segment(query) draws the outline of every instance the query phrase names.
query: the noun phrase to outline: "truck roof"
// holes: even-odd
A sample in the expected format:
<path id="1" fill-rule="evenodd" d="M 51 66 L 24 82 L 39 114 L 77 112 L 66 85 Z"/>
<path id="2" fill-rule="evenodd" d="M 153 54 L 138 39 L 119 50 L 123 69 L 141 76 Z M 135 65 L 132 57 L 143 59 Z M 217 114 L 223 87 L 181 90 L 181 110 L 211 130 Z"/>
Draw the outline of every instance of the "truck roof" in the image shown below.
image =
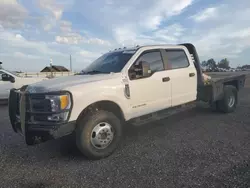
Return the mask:
<path id="1" fill-rule="evenodd" d="M 117 52 L 126 50 L 131 51 L 135 50 L 135 51 L 143 47 L 160 47 L 158 48 L 165 47 L 173 47 L 184 46 L 185 48 L 185 45 L 179 44 L 156 44 L 152 45 L 145 45 L 133 47 L 126 48 L 128 47 L 117 48 L 113 50 L 112 50 L 108 52 L 112 52 L 117 51 Z"/>
<path id="2" fill-rule="evenodd" d="M 139 47 L 173 47 L 184 46 L 180 44 L 155 44 L 153 45 L 144 45 Z"/>

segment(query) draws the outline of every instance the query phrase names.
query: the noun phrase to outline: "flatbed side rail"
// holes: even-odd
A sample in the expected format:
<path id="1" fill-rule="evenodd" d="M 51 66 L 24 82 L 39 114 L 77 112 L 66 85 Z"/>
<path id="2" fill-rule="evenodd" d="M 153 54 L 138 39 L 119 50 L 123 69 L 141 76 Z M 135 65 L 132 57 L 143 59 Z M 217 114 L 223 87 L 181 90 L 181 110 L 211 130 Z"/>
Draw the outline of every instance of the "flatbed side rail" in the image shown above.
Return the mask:
<path id="1" fill-rule="evenodd" d="M 197 100 L 200 100 L 206 102 L 211 102 L 219 100 L 223 97 L 224 93 L 224 86 L 227 85 L 232 85 L 236 87 L 239 90 L 243 88 L 245 84 L 246 75 L 241 75 L 237 76 L 234 76 L 222 78 L 214 79 L 212 79 L 212 82 L 208 85 L 198 86 L 197 95 Z"/>

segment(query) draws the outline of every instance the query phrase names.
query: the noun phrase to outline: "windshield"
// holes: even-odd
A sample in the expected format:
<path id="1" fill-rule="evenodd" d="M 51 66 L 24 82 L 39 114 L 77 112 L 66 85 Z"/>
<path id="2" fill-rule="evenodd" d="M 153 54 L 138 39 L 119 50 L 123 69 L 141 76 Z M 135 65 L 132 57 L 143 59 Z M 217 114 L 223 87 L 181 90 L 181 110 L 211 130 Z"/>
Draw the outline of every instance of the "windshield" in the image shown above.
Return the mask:
<path id="1" fill-rule="evenodd" d="M 103 55 L 97 59 L 81 72 L 86 73 L 93 73 L 91 74 L 100 73 L 108 73 L 113 72 L 115 73 L 120 72 L 132 56 L 134 55 L 135 51 L 136 50 L 123 50 L 125 51 L 120 51 L 107 53 Z"/>

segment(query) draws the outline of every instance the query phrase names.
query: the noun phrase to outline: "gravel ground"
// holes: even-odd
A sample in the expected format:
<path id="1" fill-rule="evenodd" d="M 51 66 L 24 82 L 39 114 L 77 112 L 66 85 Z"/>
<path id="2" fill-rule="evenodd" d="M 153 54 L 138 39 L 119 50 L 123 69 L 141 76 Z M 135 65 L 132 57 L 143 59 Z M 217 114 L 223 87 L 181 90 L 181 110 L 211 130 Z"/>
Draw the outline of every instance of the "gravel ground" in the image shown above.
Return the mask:
<path id="1" fill-rule="evenodd" d="M 206 108 L 200 108 L 191 110 L 161 121 L 138 127 L 127 126 L 125 138 L 120 148 L 111 156 L 105 159 L 97 161 L 90 161 L 85 159 L 72 144 L 72 138 L 68 137 L 58 140 L 51 141 L 43 144 L 27 147 L 24 143 L 22 137 L 12 131 L 8 118 L 7 110 L 7 106 L 0 106 L 0 187 L 7 188 L 19 187 L 24 188 L 63 187 L 120 187 L 148 187 L 152 188 L 161 187 L 241 187 L 243 188 L 250 187 L 250 118 L 249 114 L 250 106 L 250 81 L 247 81 L 245 89 L 240 92 L 240 98 L 239 105 L 236 112 L 231 114 L 224 114 L 212 113 Z"/>

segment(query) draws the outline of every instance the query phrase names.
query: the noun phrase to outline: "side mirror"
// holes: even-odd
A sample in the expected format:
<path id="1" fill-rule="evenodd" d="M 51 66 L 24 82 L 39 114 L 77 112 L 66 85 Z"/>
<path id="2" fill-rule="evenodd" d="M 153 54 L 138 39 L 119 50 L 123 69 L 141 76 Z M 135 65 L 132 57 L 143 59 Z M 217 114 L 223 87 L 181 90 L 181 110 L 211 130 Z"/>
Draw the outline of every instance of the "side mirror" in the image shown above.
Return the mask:
<path id="1" fill-rule="evenodd" d="M 138 65 L 135 66 L 135 72 L 142 77 L 147 77 L 151 76 L 152 72 L 150 68 L 150 66 L 148 62 L 144 61 L 140 61 Z"/>
<path id="2" fill-rule="evenodd" d="M 14 83 L 15 82 L 15 78 L 7 74 L 2 74 L 2 81 L 11 81 L 9 82 Z"/>
<path id="3" fill-rule="evenodd" d="M 142 67 L 143 77 L 148 77 L 152 75 L 152 72 L 150 68 L 150 64 L 148 62 L 144 61 L 142 61 Z"/>

